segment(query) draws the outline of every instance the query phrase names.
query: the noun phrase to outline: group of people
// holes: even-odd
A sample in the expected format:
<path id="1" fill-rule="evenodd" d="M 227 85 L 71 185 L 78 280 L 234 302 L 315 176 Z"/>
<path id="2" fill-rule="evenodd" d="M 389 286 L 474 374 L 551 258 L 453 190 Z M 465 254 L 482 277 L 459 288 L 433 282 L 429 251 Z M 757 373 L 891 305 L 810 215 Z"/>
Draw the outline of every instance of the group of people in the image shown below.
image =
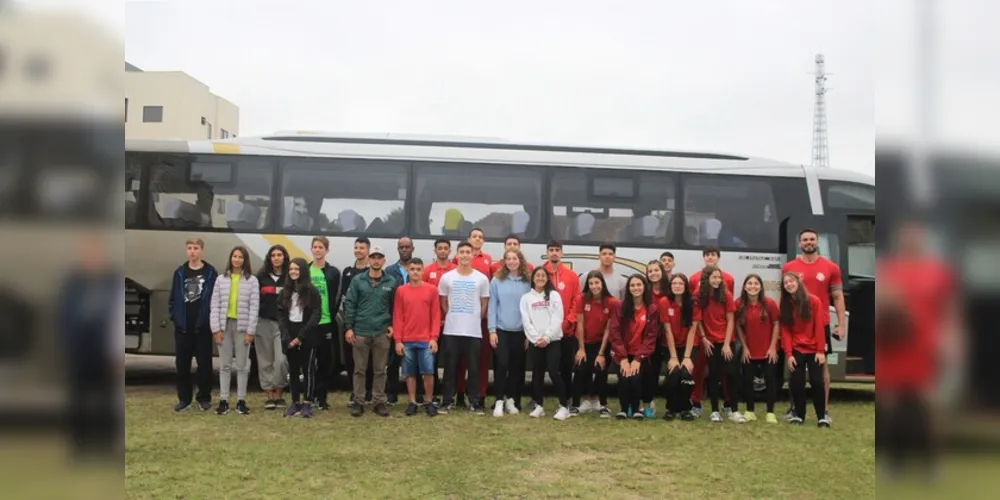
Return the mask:
<path id="1" fill-rule="evenodd" d="M 316 410 L 328 410 L 328 386 L 334 342 L 342 342 L 348 374 L 353 380 L 350 415 L 361 418 L 369 405 L 377 416 L 389 416 L 389 406 L 397 402 L 400 371 L 404 374 L 408 399 L 405 415 L 450 413 L 465 405 L 475 414 L 485 415 L 490 361 L 494 369 L 493 417 L 520 414 L 527 370 L 532 372 L 530 417 L 544 418 L 544 381 L 549 377 L 559 404 L 553 418 L 563 421 L 587 412 L 612 417 L 608 404 L 608 375 L 617 375 L 618 419 L 656 419 L 655 395 L 666 395 L 664 419 L 690 421 L 702 416 L 702 396 L 707 378 L 712 423 L 755 421 L 755 378 L 765 380 L 766 422 L 778 423 L 774 410 L 785 367 L 790 373 L 791 408 L 784 419 L 802 425 L 806 416 L 806 377 L 808 372 L 819 427 L 829 427 L 829 376 L 826 361 L 833 335 L 843 339 L 842 325 L 831 331 L 829 309 L 832 301 L 843 326 L 844 305 L 839 267 L 819 255 L 817 231 L 807 230 L 798 235 L 802 255 L 783 268 L 780 303 L 765 296 L 761 276 L 747 275 L 737 296 L 733 277 L 719 268 L 720 250 L 704 249 L 705 267 L 689 277 L 674 270 L 674 256 L 669 251 L 647 265 L 646 272 L 625 277 L 615 271 L 616 246 L 600 245 L 600 267 L 580 277 L 562 262 L 564 248 L 555 240 L 547 245 L 545 264 L 536 268 L 522 254 L 517 236 L 507 237 L 503 257 L 496 261 L 483 251 L 484 232 L 474 228 L 453 254 L 450 240 L 435 241 L 433 263 L 414 257 L 411 238 L 398 240 L 399 261 L 387 267 L 384 250 L 359 237 L 354 244 L 355 264 L 342 272 L 326 262 L 330 240 L 316 236 L 311 243 L 312 262 L 292 258 L 279 244 L 270 249 L 261 272 L 253 275 L 247 249 L 235 247 L 222 274 L 200 258 L 205 244 L 197 238 L 187 241 L 188 262 L 178 267 L 170 297 L 170 314 L 176 329 L 179 411 L 188 410 L 195 401 L 204 412 L 211 408 L 211 342 L 218 344 L 221 361 L 219 414 L 228 414 L 232 366 L 237 366 L 237 413 L 250 413 L 246 400 L 251 343 L 255 346 L 266 409 L 286 408 L 285 416 L 311 417 Z M 191 357 L 198 357 L 197 396 L 192 395 Z M 291 405 L 282 399 L 287 378 L 291 387 Z M 344 334 L 339 336 L 336 316 L 342 311 Z M 665 392 L 659 389 L 665 371 Z"/>

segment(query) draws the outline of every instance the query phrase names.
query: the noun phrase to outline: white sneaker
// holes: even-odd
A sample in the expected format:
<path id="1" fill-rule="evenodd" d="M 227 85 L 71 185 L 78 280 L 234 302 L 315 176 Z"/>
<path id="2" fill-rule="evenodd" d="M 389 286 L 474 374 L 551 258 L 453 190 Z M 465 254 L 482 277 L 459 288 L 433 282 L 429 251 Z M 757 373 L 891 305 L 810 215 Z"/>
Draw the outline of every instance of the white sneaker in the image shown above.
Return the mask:
<path id="1" fill-rule="evenodd" d="M 504 402 L 500 401 L 496 402 L 495 407 L 493 413 L 493 417 L 498 418 L 502 418 L 504 415 Z"/>
<path id="2" fill-rule="evenodd" d="M 516 406 L 514 400 L 510 398 L 507 398 L 505 404 L 505 409 L 508 414 L 513 415 L 518 415 L 520 412 Z"/>
<path id="3" fill-rule="evenodd" d="M 710 417 L 710 421 L 713 423 L 722 423 L 723 419 L 720 413 L 718 412 L 713 412 Z"/>
<path id="4" fill-rule="evenodd" d="M 582 414 L 590 413 L 590 412 L 594 411 L 591 401 L 587 400 L 583 400 L 579 408 L 579 412 Z"/>
<path id="5" fill-rule="evenodd" d="M 734 411 L 729 415 L 729 420 L 735 423 L 742 424 L 748 423 L 746 419 L 739 411 Z"/>
<path id="6" fill-rule="evenodd" d="M 567 421 L 570 417 L 570 411 L 564 407 L 560 407 L 553 418 L 560 421 Z"/>
<path id="7" fill-rule="evenodd" d="M 536 405 L 536 406 L 529 416 L 532 418 L 541 418 L 545 416 L 545 412 L 543 407 L 539 405 Z"/>

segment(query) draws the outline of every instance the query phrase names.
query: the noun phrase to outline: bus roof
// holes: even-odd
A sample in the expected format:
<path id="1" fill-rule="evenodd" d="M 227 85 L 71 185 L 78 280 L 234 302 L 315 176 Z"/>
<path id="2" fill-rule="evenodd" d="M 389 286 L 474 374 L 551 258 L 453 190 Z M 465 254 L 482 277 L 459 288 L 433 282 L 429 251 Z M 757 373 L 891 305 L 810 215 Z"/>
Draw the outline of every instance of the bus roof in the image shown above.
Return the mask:
<path id="1" fill-rule="evenodd" d="M 358 134 L 303 132 L 279 132 L 269 135 L 210 141 L 187 141 L 179 140 L 157 141 L 146 140 L 126 141 L 126 151 L 208 154 L 235 154 L 296 157 L 327 157 L 407 161 L 462 162 L 519 165 L 562 166 L 619 169 L 633 169 L 785 177 L 805 177 L 803 165 L 755 157 L 705 152 L 563 145 L 515 142 L 492 138 L 385 134 Z"/>

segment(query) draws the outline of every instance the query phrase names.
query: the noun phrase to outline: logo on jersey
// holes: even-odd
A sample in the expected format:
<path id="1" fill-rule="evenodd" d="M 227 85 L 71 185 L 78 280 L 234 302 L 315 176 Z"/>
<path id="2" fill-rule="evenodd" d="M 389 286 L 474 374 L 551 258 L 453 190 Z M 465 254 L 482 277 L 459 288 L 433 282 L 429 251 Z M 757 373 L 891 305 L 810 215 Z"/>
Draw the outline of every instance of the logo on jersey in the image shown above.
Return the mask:
<path id="1" fill-rule="evenodd" d="M 675 309 L 673 308 L 669 308 L 668 310 L 668 314 L 670 317 L 674 317 L 675 315 Z"/>
<path id="2" fill-rule="evenodd" d="M 586 312 L 590 312 L 591 310 L 591 306 L 590 304 L 586 304 L 584 309 L 585 309 Z"/>
<path id="3" fill-rule="evenodd" d="M 825 281 L 826 277 L 824 273 L 817 273 L 816 278 L 817 280 L 821 282 Z"/>
<path id="4" fill-rule="evenodd" d="M 436 279 L 437 277 L 437 273 L 435 272 L 431 272 L 429 275 L 431 279 Z"/>
<path id="5" fill-rule="evenodd" d="M 566 286 L 565 283 L 559 283 L 558 285 L 558 289 L 561 291 L 565 291 Z"/>

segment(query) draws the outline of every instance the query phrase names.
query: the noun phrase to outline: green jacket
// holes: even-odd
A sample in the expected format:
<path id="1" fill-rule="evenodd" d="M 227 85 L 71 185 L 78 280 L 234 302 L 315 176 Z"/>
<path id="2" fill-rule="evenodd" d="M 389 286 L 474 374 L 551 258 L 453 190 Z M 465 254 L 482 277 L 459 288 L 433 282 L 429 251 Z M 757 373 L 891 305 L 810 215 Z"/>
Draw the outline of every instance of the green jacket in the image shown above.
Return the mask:
<path id="1" fill-rule="evenodd" d="M 354 330 L 355 335 L 363 337 L 376 337 L 381 334 L 386 334 L 392 323 L 392 315 L 394 304 L 394 297 L 398 284 L 394 278 L 384 273 L 377 285 L 373 287 L 367 271 L 354 277 L 351 281 L 344 302 L 344 322 L 345 330 Z"/>

